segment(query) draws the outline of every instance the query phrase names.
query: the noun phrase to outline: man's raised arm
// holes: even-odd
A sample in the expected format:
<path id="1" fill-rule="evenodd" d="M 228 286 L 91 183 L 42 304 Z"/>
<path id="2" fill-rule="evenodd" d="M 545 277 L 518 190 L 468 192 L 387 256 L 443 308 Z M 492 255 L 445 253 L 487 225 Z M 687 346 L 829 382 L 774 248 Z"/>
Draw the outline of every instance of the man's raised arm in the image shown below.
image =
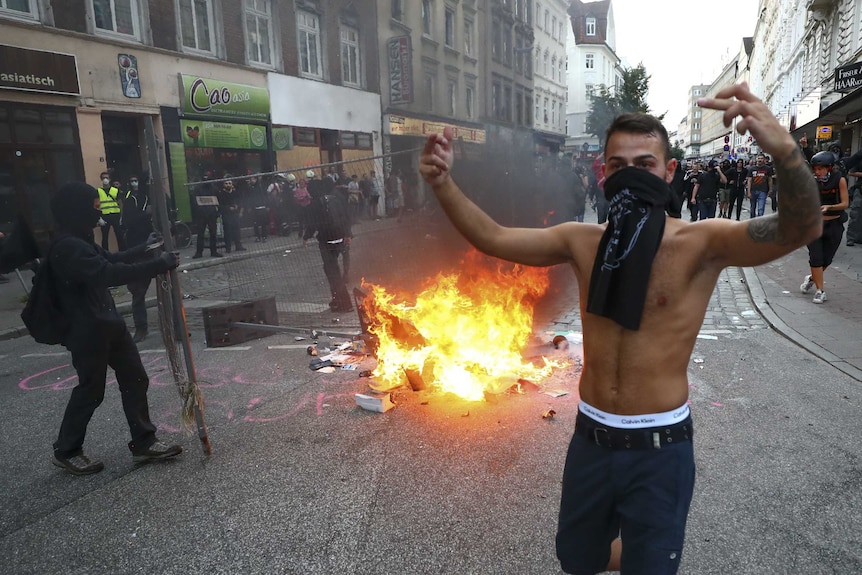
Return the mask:
<path id="1" fill-rule="evenodd" d="M 722 247 L 728 251 L 725 258 L 727 265 L 759 265 L 809 243 L 822 234 L 822 219 L 819 194 L 816 182 L 799 147 L 786 129 L 782 127 L 766 105 L 751 93 L 746 82 L 722 89 L 714 98 L 703 98 L 698 101 L 699 106 L 724 111 L 723 123 L 729 127 L 735 117 L 740 117 L 736 129 L 741 135 L 750 132 L 763 150 L 773 156 L 776 173 L 781 185 L 781 206 L 777 214 L 751 219 L 744 226 L 749 242 L 735 235 L 738 227 L 733 227 Z M 752 181 L 749 177 L 749 194 Z"/>
<path id="2" fill-rule="evenodd" d="M 527 265 L 546 266 L 563 263 L 572 257 L 562 229 L 566 224 L 549 228 L 514 228 L 502 226 L 496 222 L 464 194 L 453 180 L 450 174 L 454 159 L 451 143 L 452 133 L 449 127 L 441 134 L 433 134 L 428 137 L 420 161 L 420 172 L 425 180 L 432 188 L 444 211 L 455 227 L 474 247 L 488 255 Z"/>

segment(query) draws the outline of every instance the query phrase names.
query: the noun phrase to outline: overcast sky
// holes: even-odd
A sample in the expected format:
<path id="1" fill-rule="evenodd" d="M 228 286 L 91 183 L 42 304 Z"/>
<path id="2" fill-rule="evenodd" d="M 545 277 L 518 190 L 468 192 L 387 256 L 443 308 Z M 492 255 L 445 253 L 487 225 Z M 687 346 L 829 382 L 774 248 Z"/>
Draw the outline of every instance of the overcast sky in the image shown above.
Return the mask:
<path id="1" fill-rule="evenodd" d="M 651 112 L 658 114 L 668 112 L 664 122 L 667 130 L 676 130 L 679 122 L 687 113 L 688 88 L 697 84 L 710 84 L 729 60 L 728 54 L 736 54 L 741 46 L 743 37 L 754 35 L 759 0 L 721 0 L 717 2 L 702 0 L 612 0 L 616 29 L 617 53 L 629 67 L 633 67 L 642 62 L 651 78 L 648 102 Z"/>

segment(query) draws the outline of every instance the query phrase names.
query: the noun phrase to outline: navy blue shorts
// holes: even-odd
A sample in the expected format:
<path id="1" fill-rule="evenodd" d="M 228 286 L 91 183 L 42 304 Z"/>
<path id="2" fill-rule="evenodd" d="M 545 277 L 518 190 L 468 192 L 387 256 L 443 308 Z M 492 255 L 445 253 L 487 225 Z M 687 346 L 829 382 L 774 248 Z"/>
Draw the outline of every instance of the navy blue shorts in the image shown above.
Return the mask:
<path id="1" fill-rule="evenodd" d="M 563 478 L 562 493 L 556 547 L 562 569 L 567 573 L 592 575 L 604 571 L 610 558 L 610 543 L 619 536 L 622 541 L 621 569 L 624 574 L 671 575 L 677 573 L 682 555 L 685 528 L 695 480 L 695 465 L 691 440 L 645 449 L 618 449 L 602 446 L 575 432 L 569 447 Z M 578 417 L 603 425 L 580 413 Z M 690 418 L 676 425 L 691 425 Z M 651 432 L 653 429 L 641 429 L 636 432 Z"/>

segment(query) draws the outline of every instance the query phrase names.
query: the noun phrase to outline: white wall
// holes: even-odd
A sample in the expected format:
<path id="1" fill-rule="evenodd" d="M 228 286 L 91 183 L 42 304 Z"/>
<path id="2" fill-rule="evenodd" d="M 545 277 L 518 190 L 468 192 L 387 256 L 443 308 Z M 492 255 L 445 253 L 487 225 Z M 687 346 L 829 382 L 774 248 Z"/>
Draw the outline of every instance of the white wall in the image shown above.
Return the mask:
<path id="1" fill-rule="evenodd" d="M 382 124 L 381 105 L 380 95 L 373 93 L 270 72 L 267 77 L 271 103 L 271 120 L 272 124 L 319 128 L 346 131 L 375 132 L 380 133 Z"/>

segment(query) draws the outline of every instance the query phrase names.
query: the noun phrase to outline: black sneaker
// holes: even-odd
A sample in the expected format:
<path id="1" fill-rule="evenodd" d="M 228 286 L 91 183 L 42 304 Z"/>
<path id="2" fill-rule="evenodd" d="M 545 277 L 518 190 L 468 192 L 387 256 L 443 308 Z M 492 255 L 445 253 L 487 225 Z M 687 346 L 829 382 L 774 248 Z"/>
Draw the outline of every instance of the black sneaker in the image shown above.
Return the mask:
<path id="1" fill-rule="evenodd" d="M 133 343 L 139 343 L 143 341 L 148 335 L 148 329 L 136 329 L 133 338 Z"/>
<path id="2" fill-rule="evenodd" d="M 223 254 L 218 252 L 212 252 L 210 256 L 210 257 L 219 258 L 223 257 Z"/>
<path id="3" fill-rule="evenodd" d="M 52 459 L 52 463 L 57 466 L 74 475 L 87 475 L 97 473 L 104 469 L 104 465 L 101 461 L 90 458 L 82 453 L 71 457 L 64 458 L 54 455 Z"/>
<path id="4" fill-rule="evenodd" d="M 155 460 L 161 460 L 173 457 L 182 453 L 182 447 L 179 445 L 168 445 L 160 441 L 156 441 L 146 449 L 132 453 L 134 462 L 145 462 Z"/>

